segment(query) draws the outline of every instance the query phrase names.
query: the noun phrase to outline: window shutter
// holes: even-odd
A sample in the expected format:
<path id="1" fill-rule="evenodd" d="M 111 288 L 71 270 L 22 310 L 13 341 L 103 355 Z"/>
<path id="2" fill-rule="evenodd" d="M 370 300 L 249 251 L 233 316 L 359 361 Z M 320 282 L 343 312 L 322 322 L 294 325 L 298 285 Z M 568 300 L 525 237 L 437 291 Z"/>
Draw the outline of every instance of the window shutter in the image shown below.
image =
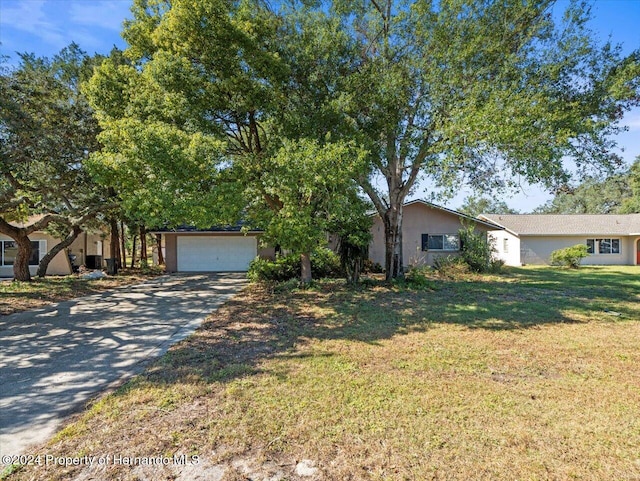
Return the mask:
<path id="1" fill-rule="evenodd" d="M 421 240 L 422 248 L 421 246 L 422 251 L 427 251 L 428 249 L 428 234 L 422 234 L 421 236 Z"/>

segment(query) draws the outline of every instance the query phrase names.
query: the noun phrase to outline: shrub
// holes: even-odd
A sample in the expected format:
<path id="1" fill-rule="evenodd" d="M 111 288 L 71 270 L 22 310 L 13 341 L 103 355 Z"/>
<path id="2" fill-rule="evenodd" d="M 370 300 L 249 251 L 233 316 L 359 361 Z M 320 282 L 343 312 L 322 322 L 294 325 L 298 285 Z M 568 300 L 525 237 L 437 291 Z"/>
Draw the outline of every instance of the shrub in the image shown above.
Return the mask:
<path id="1" fill-rule="evenodd" d="M 448 256 L 439 256 L 434 259 L 434 267 L 438 272 L 438 274 L 442 277 L 450 279 L 455 279 L 469 273 L 471 269 L 462 257 L 450 255 Z"/>
<path id="2" fill-rule="evenodd" d="M 253 281 L 285 281 L 296 278 L 300 276 L 300 261 L 299 256 L 288 255 L 286 256 L 279 256 L 274 260 L 257 257 L 251 262 L 246 276 Z"/>
<path id="3" fill-rule="evenodd" d="M 369 259 L 365 259 L 364 263 L 363 264 L 363 273 L 370 273 L 375 274 L 375 273 L 379 274 L 384 272 L 384 269 L 380 263 L 376 262 L 375 263 Z"/>
<path id="4" fill-rule="evenodd" d="M 330 277 L 339 277 L 343 275 L 343 272 L 339 256 L 333 251 L 327 248 L 318 248 L 310 255 L 311 261 L 312 276 L 315 278 Z"/>
<path id="5" fill-rule="evenodd" d="M 572 268 L 579 268 L 582 259 L 588 256 L 587 246 L 584 244 L 579 244 L 569 247 L 556 250 L 551 253 L 550 260 L 552 265 L 560 265 Z"/>
<path id="6" fill-rule="evenodd" d="M 413 287 L 422 288 L 427 288 L 434 289 L 434 282 L 430 279 L 431 268 L 426 265 L 416 265 L 409 269 L 405 276 L 405 281 Z"/>
<path id="7" fill-rule="evenodd" d="M 247 276 L 251 281 L 275 281 L 280 282 L 298 278 L 300 277 L 301 265 L 300 256 L 296 254 L 289 254 L 285 256 L 279 256 L 274 260 L 256 257 L 250 264 Z M 342 273 L 340 267 L 340 261 L 337 255 L 329 249 L 325 248 L 319 248 L 311 254 L 311 261 L 312 275 L 314 278 L 329 277 L 339 277 Z"/>
<path id="8" fill-rule="evenodd" d="M 491 242 L 488 242 L 482 234 L 475 231 L 472 226 L 467 226 L 459 231 L 461 246 L 461 252 L 460 256 L 473 272 L 482 273 L 491 271 L 493 257 L 495 250 Z"/>

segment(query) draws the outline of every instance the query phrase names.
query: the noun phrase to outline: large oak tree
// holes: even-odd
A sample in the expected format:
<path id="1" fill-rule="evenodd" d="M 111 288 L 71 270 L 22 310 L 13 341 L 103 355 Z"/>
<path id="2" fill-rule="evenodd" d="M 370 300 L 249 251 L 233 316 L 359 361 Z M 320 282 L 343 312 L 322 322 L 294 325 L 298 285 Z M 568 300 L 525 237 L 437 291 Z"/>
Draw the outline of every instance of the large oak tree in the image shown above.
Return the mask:
<path id="1" fill-rule="evenodd" d="M 50 59 L 23 54 L 17 67 L 5 69 L 0 77 L 0 232 L 9 236 L 16 242 L 18 249 L 13 265 L 15 280 L 30 281 L 29 262 L 32 248 L 29 237 L 33 232 L 45 229 L 52 223 L 66 232 L 65 239 L 51 249 L 54 255 L 72 242 L 87 222 L 94 218 L 106 205 L 101 190 L 93 181 L 85 168 L 84 163 L 89 153 L 98 149 L 96 137 L 99 128 L 90 108 L 79 89 L 80 83 L 92 74 L 93 59 L 89 57 L 74 43 Z M 48 263 L 53 256 L 48 254 L 41 261 L 39 273 L 44 275 Z"/>
<path id="2" fill-rule="evenodd" d="M 385 225 L 387 278 L 402 275 L 403 260 L 401 234 L 403 203 L 422 176 L 430 177 L 439 186 L 453 191 L 462 181 L 480 189 L 503 188 L 525 180 L 554 190 L 568 181 L 574 168 L 580 175 L 592 168 L 608 169 L 617 166 L 621 160 L 611 153 L 612 135 L 620 130 L 618 122 L 626 108 L 638 103 L 640 71 L 638 51 L 623 59 L 619 48 L 609 43 L 601 45 L 587 27 L 590 11 L 587 2 L 571 2 L 563 15 L 553 0 L 415 0 L 407 3 L 394 0 L 367 0 L 362 3 L 338 0 L 328 6 L 331 15 L 341 18 L 345 29 L 357 46 L 357 68 L 350 74 L 345 105 L 369 151 L 373 175 L 360 183 L 373 202 Z M 373 182 L 377 176 L 382 186 Z"/>

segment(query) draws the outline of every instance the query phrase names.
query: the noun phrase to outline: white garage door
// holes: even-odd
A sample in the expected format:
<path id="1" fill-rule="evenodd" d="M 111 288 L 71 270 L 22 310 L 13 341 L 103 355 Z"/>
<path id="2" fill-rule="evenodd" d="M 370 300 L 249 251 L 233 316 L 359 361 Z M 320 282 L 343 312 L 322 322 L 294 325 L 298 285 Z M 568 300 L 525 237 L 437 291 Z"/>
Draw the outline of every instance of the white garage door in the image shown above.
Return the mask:
<path id="1" fill-rule="evenodd" d="M 213 272 L 236 271 L 248 271 L 249 263 L 257 256 L 257 244 L 256 237 L 232 236 L 177 236 L 177 270 L 181 272 Z"/>

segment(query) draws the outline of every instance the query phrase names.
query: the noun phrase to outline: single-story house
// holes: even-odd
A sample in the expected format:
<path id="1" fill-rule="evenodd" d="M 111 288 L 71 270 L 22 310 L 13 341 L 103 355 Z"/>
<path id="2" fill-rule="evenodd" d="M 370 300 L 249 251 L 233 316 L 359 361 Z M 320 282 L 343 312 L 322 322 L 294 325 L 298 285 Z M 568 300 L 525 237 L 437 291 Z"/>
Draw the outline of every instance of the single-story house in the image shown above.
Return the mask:
<path id="1" fill-rule="evenodd" d="M 504 260 L 507 265 L 517 266 L 529 264 L 548 264 L 551 253 L 555 250 L 579 244 L 586 244 L 590 255 L 581 262 L 590 265 L 640 265 L 640 214 L 601 215 L 579 214 L 481 214 L 479 219 L 498 225 L 503 229 L 490 231 L 489 236 L 494 240 L 498 257 Z"/>
<path id="2" fill-rule="evenodd" d="M 503 228 L 489 221 L 472 217 L 460 212 L 450 209 L 422 200 L 414 200 L 405 203 L 403 207 L 402 238 L 403 257 L 405 266 L 419 264 L 433 265 L 434 261 L 438 256 L 459 254 L 460 250 L 460 242 L 459 231 L 465 225 L 472 224 L 477 231 L 484 233 L 498 231 Z M 385 242 L 384 225 L 380 216 L 376 214 L 372 228 L 372 239 L 369 250 L 370 261 L 385 266 Z"/>
<path id="3" fill-rule="evenodd" d="M 104 264 L 104 259 L 108 257 L 109 245 L 108 238 L 105 242 L 106 235 L 102 233 L 89 233 L 83 232 L 67 249 L 60 252 L 52 259 L 47 268 L 47 275 L 68 275 L 72 273 L 74 266 L 84 265 L 90 268 L 102 268 Z M 40 261 L 50 249 L 61 241 L 44 231 L 35 231 L 29 237 L 32 244 L 32 254 L 29 264 L 30 274 L 35 275 Z M 0 234 L 0 277 L 13 277 L 13 263 L 18 249 L 15 241 L 6 235 Z"/>
<path id="4" fill-rule="evenodd" d="M 164 247 L 164 258 L 167 272 L 242 272 L 247 271 L 250 263 L 256 256 L 265 257 L 273 257 L 275 253 L 275 248 L 261 248 L 258 243 L 259 237 L 264 231 L 252 229 L 244 231 L 241 224 L 231 226 L 203 229 L 187 226 L 183 226 L 173 229 L 163 229 L 152 232 L 162 235 Z"/>

